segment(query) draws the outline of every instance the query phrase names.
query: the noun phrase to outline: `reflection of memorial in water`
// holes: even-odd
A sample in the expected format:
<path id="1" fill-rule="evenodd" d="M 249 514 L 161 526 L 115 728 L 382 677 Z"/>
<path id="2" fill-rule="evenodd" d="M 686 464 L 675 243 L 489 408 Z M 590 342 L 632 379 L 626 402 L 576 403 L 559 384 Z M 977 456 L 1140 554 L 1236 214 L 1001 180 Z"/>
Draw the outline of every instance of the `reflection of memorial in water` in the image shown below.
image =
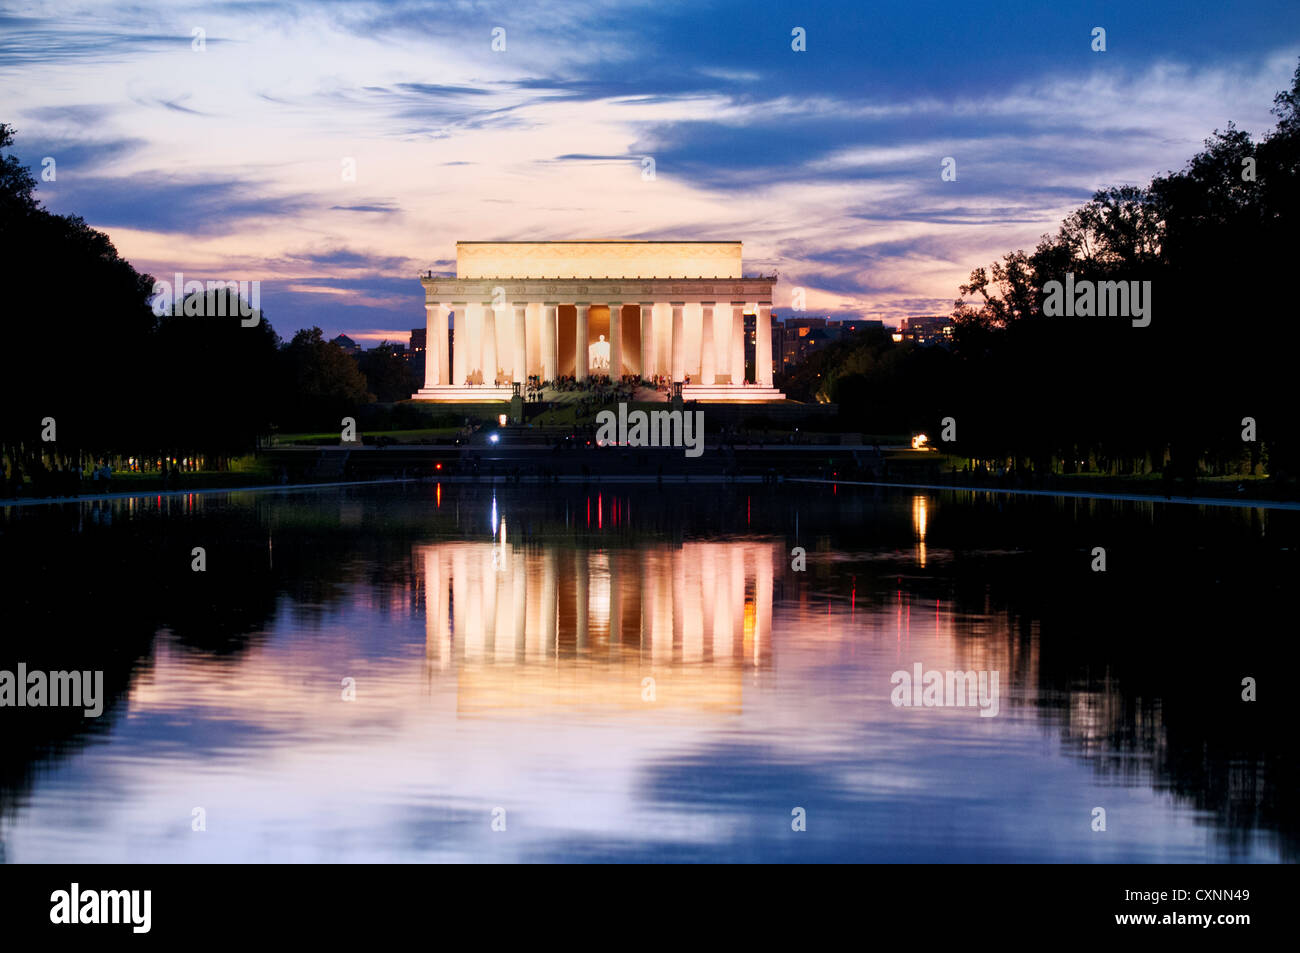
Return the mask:
<path id="1" fill-rule="evenodd" d="M 425 572 L 426 654 L 431 672 L 456 672 L 458 710 L 463 713 L 536 707 L 608 706 L 630 708 L 674 707 L 739 712 L 744 678 L 770 666 L 775 542 L 689 542 L 679 545 L 659 544 L 636 549 L 591 549 L 509 544 L 503 527 L 501 543 L 461 542 L 418 546 L 415 553 Z"/>

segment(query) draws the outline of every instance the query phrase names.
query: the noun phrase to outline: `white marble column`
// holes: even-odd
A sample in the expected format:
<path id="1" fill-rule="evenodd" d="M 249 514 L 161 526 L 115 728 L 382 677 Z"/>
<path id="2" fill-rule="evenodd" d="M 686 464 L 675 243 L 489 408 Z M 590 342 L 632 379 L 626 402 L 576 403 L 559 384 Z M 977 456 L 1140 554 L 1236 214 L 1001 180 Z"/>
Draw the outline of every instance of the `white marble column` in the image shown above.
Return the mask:
<path id="1" fill-rule="evenodd" d="M 736 386 L 743 386 L 745 378 L 744 302 L 731 302 L 732 324 L 731 334 L 732 346 L 732 370 L 731 385 Z"/>
<path id="2" fill-rule="evenodd" d="M 714 302 L 702 302 L 701 307 L 702 316 L 701 333 L 701 356 L 699 385 L 711 386 L 716 382 L 717 364 L 717 350 L 714 329 Z"/>
<path id="3" fill-rule="evenodd" d="M 554 382 L 558 372 L 558 302 L 545 302 L 542 308 L 541 344 L 542 348 L 542 372 L 543 380 Z"/>
<path id="4" fill-rule="evenodd" d="M 730 350 L 728 343 L 729 325 L 726 319 L 727 308 L 724 303 L 715 302 L 712 308 L 713 314 L 712 327 L 714 375 L 706 381 L 702 379 L 701 383 L 718 384 L 723 376 L 729 373 Z"/>
<path id="5" fill-rule="evenodd" d="M 512 380 L 522 385 L 526 383 L 527 377 L 527 340 L 526 317 L 526 303 L 514 303 L 513 308 L 514 315 L 513 328 L 513 341 Z"/>
<path id="6" fill-rule="evenodd" d="M 609 302 L 608 306 L 610 311 L 610 361 L 609 374 L 611 381 L 617 383 L 621 375 L 622 357 L 622 304 L 618 302 Z"/>
<path id="7" fill-rule="evenodd" d="M 471 309 L 468 302 L 454 302 L 455 314 L 454 322 L 455 338 L 455 345 L 453 353 L 453 365 L 451 382 L 456 386 L 463 386 L 472 369 L 467 358 L 469 353 L 470 331 L 470 320 L 469 313 Z"/>
<path id="8" fill-rule="evenodd" d="M 684 302 L 674 302 L 671 306 L 672 313 L 671 340 L 670 350 L 671 356 L 671 379 L 676 382 L 683 381 L 685 376 L 684 357 Z"/>
<path id="9" fill-rule="evenodd" d="M 575 348 L 575 376 L 578 381 L 585 381 L 589 375 L 589 311 L 590 305 L 586 303 L 575 304 L 577 314 L 576 323 Z"/>
<path id="10" fill-rule="evenodd" d="M 773 379 L 771 303 L 756 305 L 755 379 L 757 386 L 771 388 Z"/>
<path id="11" fill-rule="evenodd" d="M 443 385 L 458 383 L 450 378 L 449 369 L 450 328 L 449 317 L 449 310 L 445 303 L 439 306 L 437 320 L 435 325 L 437 344 L 437 366 L 438 382 Z"/>
<path id="12" fill-rule="evenodd" d="M 438 332 L 440 317 L 444 310 L 440 303 L 426 303 L 426 341 L 424 383 L 424 388 L 431 388 L 445 382 L 439 376 L 439 359 Z M 446 346 L 444 341 L 442 348 Z"/>
<path id="13" fill-rule="evenodd" d="M 640 318 L 639 322 L 641 350 L 638 372 L 641 378 L 649 379 L 657 372 L 655 368 L 654 306 L 652 302 L 640 302 L 639 306 Z"/>
<path id="14" fill-rule="evenodd" d="M 716 366 L 716 374 L 713 384 L 722 384 L 723 380 L 731 381 L 732 370 L 731 323 L 731 308 L 727 308 L 727 302 L 715 302 L 714 307 L 714 347 Z"/>
<path id="15" fill-rule="evenodd" d="M 483 383 L 487 386 L 495 386 L 498 362 L 497 356 L 496 309 L 491 302 L 485 302 L 483 306 L 483 319 L 481 343 L 481 364 L 483 376 Z"/>

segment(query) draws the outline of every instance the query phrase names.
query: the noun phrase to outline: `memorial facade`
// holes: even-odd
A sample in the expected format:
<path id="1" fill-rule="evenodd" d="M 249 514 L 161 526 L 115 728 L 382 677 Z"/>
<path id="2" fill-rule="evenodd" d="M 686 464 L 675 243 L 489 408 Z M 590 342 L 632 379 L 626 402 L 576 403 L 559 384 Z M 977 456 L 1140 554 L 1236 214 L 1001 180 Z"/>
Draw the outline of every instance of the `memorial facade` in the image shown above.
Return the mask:
<path id="1" fill-rule="evenodd" d="M 741 241 L 552 241 L 548 242 L 458 242 L 456 275 L 424 275 L 427 325 L 425 384 L 412 399 L 451 402 L 509 400 L 516 387 L 534 379 L 550 383 L 566 377 L 580 382 L 598 376 L 682 382 L 684 399 L 754 402 L 785 399 L 772 385 L 771 306 L 776 276 L 744 276 Z M 745 314 L 755 315 L 755 361 L 746 367 Z M 453 326 L 455 347 L 448 344 Z"/>

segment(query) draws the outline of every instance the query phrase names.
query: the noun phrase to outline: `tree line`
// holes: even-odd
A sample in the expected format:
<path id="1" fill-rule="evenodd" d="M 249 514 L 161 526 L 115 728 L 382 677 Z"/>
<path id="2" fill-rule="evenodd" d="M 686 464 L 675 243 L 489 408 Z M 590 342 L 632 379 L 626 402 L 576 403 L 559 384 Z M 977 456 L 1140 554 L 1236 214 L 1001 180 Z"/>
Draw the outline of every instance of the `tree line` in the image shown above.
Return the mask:
<path id="1" fill-rule="evenodd" d="M 42 468 L 89 467 L 99 460 L 134 456 L 151 464 L 174 457 L 201 457 L 214 469 L 255 448 L 261 439 L 276 431 L 338 430 L 340 418 L 376 401 L 403 400 L 418 385 L 402 354 L 386 342 L 356 359 L 323 339 L 320 328 L 304 329 L 283 341 L 266 318 L 228 287 L 189 295 L 156 315 L 153 277 L 137 272 L 106 236 L 77 216 L 52 214 L 37 200 L 35 177 L 16 155 L 0 156 L 0 254 L 8 267 L 6 341 L 0 352 L 0 448 L 5 478 L 12 481 Z M 14 129 L 0 123 L 0 150 L 13 145 Z"/>
<path id="2" fill-rule="evenodd" d="M 1298 67 L 1291 87 L 1273 100 L 1277 126 L 1258 141 L 1232 124 L 1211 136 L 1182 170 L 1157 176 L 1144 187 L 1125 185 L 1100 190 L 1031 251 L 1017 250 L 972 272 L 953 308 L 954 338 L 951 347 L 896 344 L 883 332 L 828 347 L 794 370 L 783 382 L 792 396 L 838 402 L 844 425 L 875 433 L 942 432 L 944 417 L 955 421 L 955 439 L 939 448 L 974 460 L 997 461 L 1022 473 L 1097 472 L 1132 474 L 1160 471 L 1183 480 L 1206 474 L 1265 472 L 1278 480 L 1294 480 L 1300 470 L 1300 430 L 1294 420 L 1294 388 L 1288 372 L 1296 354 L 1296 305 L 1292 286 L 1295 236 L 1300 233 L 1300 72 Z M 1149 291 L 1147 319 L 1098 316 L 1094 298 L 1088 316 L 1059 316 L 1061 286 L 1116 291 L 1104 281 Z"/>

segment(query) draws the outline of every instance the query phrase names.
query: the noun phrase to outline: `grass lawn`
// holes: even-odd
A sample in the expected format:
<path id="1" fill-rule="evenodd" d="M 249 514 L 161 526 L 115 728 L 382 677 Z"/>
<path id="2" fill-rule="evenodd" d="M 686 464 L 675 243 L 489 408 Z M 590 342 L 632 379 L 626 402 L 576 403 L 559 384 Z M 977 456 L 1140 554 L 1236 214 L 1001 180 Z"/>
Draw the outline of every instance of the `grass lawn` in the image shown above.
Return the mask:
<path id="1" fill-rule="evenodd" d="M 1093 481 L 1123 483 L 1149 483 L 1156 487 L 1162 484 L 1163 474 L 1159 471 L 1142 474 L 1110 474 L 1105 472 L 1091 471 L 1071 473 L 1054 473 L 1053 479 L 1068 482 L 1088 483 Z M 1249 486 L 1266 483 L 1270 478 L 1262 471 L 1254 475 L 1240 474 L 1227 474 L 1220 476 L 1198 474 L 1196 483 L 1212 486 L 1233 486 L 1239 483 Z M 954 464 L 959 477 L 963 467 L 969 463 L 968 458 L 949 454 L 934 454 L 932 458 L 938 462 L 940 471 L 950 476 Z M 913 457 L 912 451 L 900 452 L 899 456 Z"/>
<path id="2" fill-rule="evenodd" d="M 236 487 L 271 484 L 275 482 L 274 474 L 267 460 L 250 455 L 231 460 L 229 469 L 224 471 L 210 470 L 188 471 L 178 474 L 174 479 L 171 489 Z M 131 492 L 137 490 L 163 489 L 162 475 L 157 471 L 134 472 L 123 470 L 115 470 L 111 482 L 111 492 Z M 83 480 L 83 492 L 93 493 L 97 486 L 94 480 Z"/>
<path id="3" fill-rule="evenodd" d="M 1162 473 L 1157 472 L 1142 474 L 1117 475 L 1095 472 L 1068 474 L 1056 474 L 1057 478 L 1064 480 L 1081 479 L 1109 479 L 1133 482 L 1150 482 L 1154 484 L 1160 484 L 1163 478 Z M 1220 476 L 1197 474 L 1196 483 L 1216 485 L 1265 483 L 1269 478 L 1267 474 L 1262 472 L 1255 475 L 1239 474 L 1228 474 Z"/>
<path id="4" fill-rule="evenodd" d="M 458 427 L 438 427 L 396 430 L 359 431 L 357 436 L 377 439 L 383 437 L 399 443 L 414 443 L 429 442 L 442 438 L 454 438 L 462 428 Z M 275 446 L 308 445 L 319 445 L 340 446 L 340 432 L 336 431 L 320 433 L 280 434 L 275 439 Z"/>

